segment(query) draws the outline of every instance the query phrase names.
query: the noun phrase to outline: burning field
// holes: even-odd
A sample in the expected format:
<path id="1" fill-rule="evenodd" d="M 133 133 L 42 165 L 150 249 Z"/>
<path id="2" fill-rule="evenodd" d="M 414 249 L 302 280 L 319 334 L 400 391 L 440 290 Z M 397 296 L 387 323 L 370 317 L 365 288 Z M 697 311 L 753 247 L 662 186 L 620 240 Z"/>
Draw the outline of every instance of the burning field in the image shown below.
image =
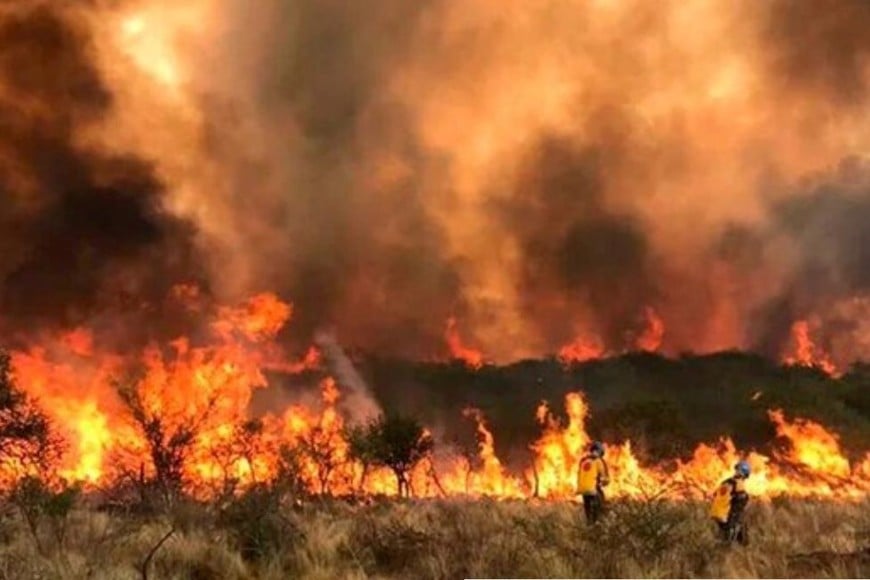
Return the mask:
<path id="1" fill-rule="evenodd" d="M 612 409 L 595 425 L 583 390 L 564 393 L 563 407 L 541 403 L 518 412 L 536 435 L 525 442 L 514 430 L 508 444 L 496 445 L 499 433 L 481 409 L 465 405 L 452 426 L 434 420 L 431 430 L 411 419 L 398 419 L 388 399 L 368 388 L 368 376 L 410 364 L 420 377 L 444 371 L 469 400 L 487 391 L 477 383 L 493 373 L 522 377 L 522 370 L 485 365 L 447 324 L 445 339 L 457 358 L 450 363 L 369 362 L 348 356 L 328 333 L 298 357 L 289 356 L 280 337 L 294 309 L 269 293 L 231 307 L 209 303 L 194 286 L 175 287 L 162 307 L 194 315 L 201 328 L 194 336 L 152 343 L 137 353 L 106 348 L 88 327 L 43 337 L 3 358 L 2 479 L 8 506 L 3 527 L 8 538 L 19 537 L 0 550 L 9 577 L 441 577 L 511 575 L 866 576 L 870 456 L 866 451 L 867 414 L 842 425 L 851 434 L 845 447 L 837 431 L 774 407 L 764 410 L 769 401 L 799 401 L 801 392 L 816 398 L 826 388 L 836 405 L 857 405 L 851 395 L 867 393 L 866 370 L 834 376 L 798 360 L 782 365 L 737 353 L 725 354 L 741 365 L 763 363 L 780 377 L 751 394 L 735 385 L 740 405 L 761 414 L 772 435 L 759 449 L 740 448 L 729 435 L 669 456 L 654 444 L 660 434 L 672 444 L 681 440 L 678 415 L 664 428 L 648 406 Z M 703 506 L 736 461 L 746 457 L 753 469 L 747 488 L 752 497 L 753 546 L 742 555 L 723 553 L 715 544 Z M 590 441 L 590 429 L 606 433 L 611 417 L 633 417 L 641 433 L 638 441 L 607 439 L 610 508 L 603 524 L 591 530 L 575 503 L 579 461 Z M 555 356 L 549 362 L 529 361 L 539 373 L 557 368 L 565 381 L 593 372 L 585 381 L 590 391 L 620 387 L 620 377 L 602 386 L 594 373 L 614 375 L 607 365 L 628 365 L 630 375 L 650 374 L 644 367 L 698 363 L 670 360 L 648 352 L 580 363 Z M 387 452 L 373 446 L 370 429 L 385 422 L 406 420 L 414 439 L 386 437 Z M 700 357 L 701 367 L 715 376 L 728 376 L 716 357 Z M 719 396 L 719 412 L 738 415 L 731 400 Z M 799 397 L 778 399 L 776 381 Z M 717 387 L 697 386 L 703 398 L 715 397 Z M 451 436 L 464 423 L 472 442 Z M 419 386 L 404 395 L 424 398 Z"/>
<path id="2" fill-rule="evenodd" d="M 369 550 L 353 569 L 322 567 L 320 575 L 447 575 L 438 561 L 414 570 L 420 542 L 444 540 L 403 511 L 412 505 L 443 529 L 454 505 L 494 507 L 505 521 L 533 520 L 527 534 L 502 540 L 524 545 L 550 525 L 565 537 L 570 522 L 554 512 L 575 499 L 579 458 L 591 440 L 604 440 L 617 528 L 642 504 L 656 510 L 654 521 L 700 521 L 698 506 L 742 458 L 752 466 L 748 487 L 763 521 L 788 529 L 841 517 L 853 527 L 833 534 L 857 560 L 808 569 L 823 575 L 851 574 L 860 565 L 870 468 L 870 181 L 870 7 L 862 0 L 789 1 L 491 0 L 258 1 L 230 0 L 18 0 L 0 5 L 0 489 L 30 526 L 40 557 L 61 565 L 27 514 L 47 517 L 56 532 L 54 502 L 72 498 L 80 526 L 116 525 L 90 509 L 131 508 L 170 525 L 169 536 L 196 543 L 182 506 L 226 512 L 278 492 L 278 512 L 323 509 L 288 516 L 296 528 L 341 527 L 347 545 L 384 546 L 390 557 Z M 596 574 L 799 574 L 800 562 L 713 564 L 688 551 L 679 566 L 597 569 Z M 566 548 L 540 566 L 555 574 L 577 573 L 578 552 Z M 762 536 L 774 553 L 837 552 L 837 546 L 810 543 L 788 552 L 784 537 Z M 292 546 L 295 573 L 317 576 L 310 543 Z M 467 563 L 462 573 L 515 569 L 501 561 L 496 567 Z M 375 523 L 384 497 L 398 510 Z M 66 557 L 61 576 L 83 569 Z"/>
<path id="3" fill-rule="evenodd" d="M 179 486 L 178 491 L 206 499 L 275 480 L 282 470 L 283 454 L 292 449 L 300 483 L 307 494 L 349 495 L 397 494 L 397 474 L 386 465 L 371 464 L 351 447 L 352 425 L 374 421 L 380 406 L 349 358 L 327 337 L 298 360 L 289 358 L 276 338 L 291 318 L 292 308 L 272 295 L 262 294 L 237 307 L 205 306 L 193 287 L 176 288 L 167 299 L 184 302 L 177 307 L 207 321 L 196 340 L 184 337 L 165 344 L 153 343 L 136 355 L 101 350 L 87 328 L 43 339 L 38 346 L 11 352 L 11 377 L 45 413 L 65 445 L 54 467 L 58 477 L 96 489 L 135 477 Z M 729 436 L 698 445 L 687 458 L 672 457 L 654 464 L 644 463 L 633 453 L 631 441 L 609 441 L 606 458 L 613 478 L 608 493 L 615 497 L 704 498 L 745 454 L 754 471 L 748 489 L 757 497 L 822 497 L 840 501 L 862 501 L 870 488 L 870 455 L 842 449 L 837 433 L 816 422 L 771 409 L 766 414 L 782 445 L 769 455 L 737 447 Z M 578 463 L 591 439 L 585 424 L 591 411 L 582 391 L 566 393 L 563 409 L 550 409 L 546 403 L 527 409 L 528 422 L 539 424 L 539 436 L 519 445 L 531 451 L 529 464 L 512 471 L 497 455 L 494 434 L 481 410 L 469 407 L 462 413 L 476 431 L 476 449 L 440 441 L 409 467 L 409 494 L 419 497 L 455 496 L 570 499 L 575 495 Z M 22 463 L 23 454 L 9 448 L 3 476 L 10 482 L 43 465 Z M 278 388 L 275 383 L 298 376 L 320 389 Z M 251 406 L 265 406 L 271 410 L 254 416 Z M 269 395 L 266 403 L 254 401 L 259 390 Z M 475 359 L 457 365 L 472 365 L 471 375 L 478 364 Z M 420 436 L 433 439 L 428 428 Z M 160 458 L 175 458 L 170 466 Z"/>

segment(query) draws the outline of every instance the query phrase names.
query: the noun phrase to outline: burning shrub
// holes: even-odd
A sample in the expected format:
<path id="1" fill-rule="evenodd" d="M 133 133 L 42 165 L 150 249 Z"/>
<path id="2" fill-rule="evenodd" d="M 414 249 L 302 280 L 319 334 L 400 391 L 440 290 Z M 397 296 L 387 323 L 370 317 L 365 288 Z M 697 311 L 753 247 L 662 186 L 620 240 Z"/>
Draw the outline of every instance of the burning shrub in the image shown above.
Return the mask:
<path id="1" fill-rule="evenodd" d="M 345 463 L 345 459 L 341 453 L 342 433 L 338 431 L 327 429 L 317 425 L 299 439 L 297 446 L 298 450 L 312 461 L 315 467 L 318 493 L 327 496 L 330 492 L 329 484 L 332 476 L 339 466 Z"/>
<path id="2" fill-rule="evenodd" d="M 45 472 L 55 466 L 62 450 L 61 441 L 53 434 L 49 419 L 17 386 L 13 380 L 9 354 L 0 349 L 0 464 L 3 468 L 0 478 L 13 481 L 24 475 L 36 475 Z"/>
<path id="3" fill-rule="evenodd" d="M 383 466 L 392 470 L 397 479 L 397 488 L 399 497 L 410 497 L 411 491 L 408 475 L 417 464 L 431 453 L 434 447 L 434 440 L 417 420 L 399 415 L 384 415 L 369 423 L 362 431 L 358 431 L 354 437 L 355 446 L 351 448 L 361 455 L 358 460 Z"/>
<path id="4" fill-rule="evenodd" d="M 377 445 L 374 437 L 370 436 L 370 430 L 363 426 L 355 426 L 347 430 L 346 435 L 349 446 L 349 455 L 361 464 L 361 472 L 359 480 L 356 484 L 355 489 L 357 493 L 361 493 L 365 490 L 366 479 L 371 468 L 377 464 Z"/>
<path id="5" fill-rule="evenodd" d="M 255 459 L 260 449 L 264 426 L 262 419 L 249 419 L 233 426 L 232 435 L 225 441 L 213 445 L 209 454 L 221 476 L 206 486 L 205 495 L 214 498 L 219 504 L 222 498 L 232 498 L 237 492 L 243 483 L 243 477 L 255 485 L 259 482 L 255 468 Z"/>
<path id="6" fill-rule="evenodd" d="M 303 474 L 305 458 L 299 447 L 285 444 L 279 449 L 278 468 L 276 476 L 271 483 L 273 489 L 280 492 L 283 496 L 291 498 L 295 502 L 299 502 L 304 498 L 310 495 L 309 491 L 310 487 Z"/>
<path id="7" fill-rule="evenodd" d="M 132 381 L 118 386 L 117 391 L 129 412 L 147 448 L 147 455 L 151 461 L 147 471 L 144 464 L 140 468 L 139 482 L 144 487 L 156 490 L 164 505 L 170 507 L 180 495 L 184 489 L 186 463 L 192 453 L 194 444 L 203 424 L 214 404 L 214 399 L 196 416 L 171 417 L 163 413 L 152 405 L 148 405 L 138 387 L 138 382 Z"/>

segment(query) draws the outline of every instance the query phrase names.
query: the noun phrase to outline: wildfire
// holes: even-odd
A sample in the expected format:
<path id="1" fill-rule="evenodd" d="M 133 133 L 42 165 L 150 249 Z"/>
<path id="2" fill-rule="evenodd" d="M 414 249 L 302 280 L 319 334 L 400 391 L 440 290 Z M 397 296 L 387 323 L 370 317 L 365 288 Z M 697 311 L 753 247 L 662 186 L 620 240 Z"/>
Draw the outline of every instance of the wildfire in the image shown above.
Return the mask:
<path id="1" fill-rule="evenodd" d="M 713 446 L 700 444 L 688 462 L 677 461 L 674 466 L 662 465 L 646 466 L 633 454 L 630 441 L 606 446 L 606 456 L 611 480 L 606 492 L 613 497 L 647 497 L 654 496 L 703 498 L 732 472 L 734 464 L 742 457 L 747 458 L 754 472 L 748 481 L 749 492 L 761 497 L 788 495 L 804 497 L 814 496 L 844 499 L 865 497 L 870 487 L 870 479 L 866 475 L 867 460 L 852 467 L 837 444 L 837 437 L 818 424 L 800 419 L 788 424 L 779 411 L 772 411 L 769 416 L 776 426 L 778 434 L 787 441 L 789 452 L 772 458 L 756 452 L 741 455 L 728 437 Z M 545 405 L 539 407 L 537 416 L 544 428 L 543 436 L 531 446 L 536 455 L 533 466 L 527 473 L 530 492 L 543 497 L 569 498 L 574 494 L 579 461 L 590 438 L 585 429 L 588 407 L 582 395 L 577 392 L 566 395 L 565 408 L 569 423 L 563 428 Z"/>
<path id="2" fill-rule="evenodd" d="M 792 353 L 784 357 L 784 363 L 788 365 L 802 366 L 819 368 L 828 374 L 834 376 L 838 376 L 838 370 L 829 357 L 823 350 L 814 343 L 810 335 L 810 327 L 807 321 L 800 320 L 793 324 L 791 330 L 793 346 L 794 349 Z"/>
<path id="3" fill-rule="evenodd" d="M 297 372 L 319 366 L 319 353 L 312 348 L 301 361 L 291 361 L 275 339 L 292 317 L 292 307 L 271 294 L 258 295 L 240 306 L 207 309 L 197 292 L 182 288 L 174 291 L 208 316 L 206 338 L 181 337 L 166 345 L 151 344 L 134 360 L 105 350 L 87 329 L 78 329 L 11 356 L 15 379 L 44 408 L 68 445 L 58 473 L 68 480 L 104 485 L 135 474 L 154 475 L 158 470 L 179 469 L 187 492 L 204 496 L 235 490 L 291 472 L 301 489 L 317 494 L 396 494 L 396 475 L 386 468 L 362 464 L 353 454 L 343 413 L 341 385 L 332 377 L 322 378 L 317 400 L 301 398 L 274 413 L 252 418 L 249 409 L 255 391 L 269 386 L 266 371 Z M 610 497 L 647 497 L 655 493 L 675 498 L 702 498 L 730 473 L 736 460 L 746 457 L 754 471 L 748 483 L 750 492 L 763 498 L 781 495 L 826 497 L 839 500 L 864 498 L 870 487 L 870 455 L 853 466 L 842 451 L 836 435 L 817 423 L 799 418 L 789 422 L 779 409 L 768 414 L 785 446 L 770 457 L 756 452 L 740 453 L 729 438 L 698 447 L 689 460 L 647 466 L 634 453 L 630 441 L 607 443 L 605 452 L 611 479 L 607 492 Z M 563 421 L 543 402 L 535 413 L 542 434 L 530 445 L 532 460 L 526 469 L 515 473 L 496 454 L 496 440 L 481 411 L 469 408 L 464 415 L 474 421 L 478 444 L 471 457 L 429 455 L 409 473 L 410 488 L 416 496 L 465 495 L 510 498 L 538 497 L 569 500 L 575 495 L 578 464 L 591 438 L 586 428 L 590 408 L 582 392 L 566 395 Z M 460 346 L 453 319 L 447 325 L 452 347 L 473 367 L 481 364 L 480 354 Z M 156 447 L 179 460 L 158 465 Z M 4 476 L 16 470 L 14 465 L 3 465 Z"/>
<path id="4" fill-rule="evenodd" d="M 265 338 L 271 338 L 284 326 L 291 317 L 292 309 L 289 305 L 282 302 L 274 294 L 263 294 L 254 297 L 247 304 L 240 308 L 234 308 L 222 307 L 219 311 L 218 320 L 214 322 L 212 326 L 221 337 L 226 338 L 234 331 L 240 332 L 248 339 L 254 341 Z"/>
<path id="5" fill-rule="evenodd" d="M 665 331 L 664 321 L 658 315 L 652 307 L 647 307 L 644 312 L 647 325 L 636 341 L 636 345 L 639 350 L 649 352 L 657 352 L 661 346 Z"/>
<path id="6" fill-rule="evenodd" d="M 12 360 L 16 380 L 44 408 L 71 447 L 60 471 L 65 478 L 95 482 L 109 475 L 108 465 L 130 472 L 138 469 L 145 446 L 119 392 L 132 393 L 145 421 L 160 417 L 168 437 L 189 424 L 196 423 L 203 444 L 221 439 L 220 435 L 242 421 L 254 390 L 267 385 L 262 371 L 276 367 L 300 370 L 318 364 L 317 351 L 309 351 L 304 361 L 294 363 L 278 357 L 277 349 L 271 339 L 290 318 L 291 308 L 272 295 L 264 294 L 235 309 L 221 308 L 211 325 L 212 339 L 206 346 L 192 346 L 189 339 L 181 337 L 165 347 L 150 344 L 134 362 L 115 353 L 96 351 L 91 333 L 84 329 L 77 329 L 39 347 L 13 353 Z M 193 449 L 191 456 L 208 456 L 208 449 Z M 118 464 L 116 454 L 131 458 L 127 463 Z"/>
<path id="7" fill-rule="evenodd" d="M 493 435 L 486 425 L 482 412 L 477 409 L 469 408 L 464 411 L 465 416 L 474 420 L 479 441 L 478 445 L 477 468 L 467 459 L 458 467 L 454 465 L 445 478 L 445 488 L 453 491 L 467 494 L 500 497 L 524 497 L 525 491 L 522 482 L 509 474 L 495 452 L 495 443 Z M 466 477 L 459 477 L 460 473 L 464 467 Z"/>
<path id="8" fill-rule="evenodd" d="M 595 335 L 581 332 L 572 342 L 565 345 L 559 350 L 557 357 L 564 365 L 576 364 L 600 358 L 607 354 L 607 350 L 602 339 Z M 627 342 L 631 343 L 630 348 L 646 352 L 657 352 L 661 346 L 665 331 L 664 322 L 653 307 L 647 307 L 643 310 L 645 326 L 638 334 L 628 333 Z"/>
<path id="9" fill-rule="evenodd" d="M 802 465 L 817 474 L 837 477 L 848 478 L 850 474 L 849 463 L 843 455 L 836 435 L 829 432 L 822 426 L 814 422 L 798 418 L 793 424 L 787 423 L 781 410 L 769 411 L 770 420 L 775 424 L 778 436 L 788 439 L 792 444 L 792 448 L 789 453 L 789 460 L 794 463 Z"/>
<path id="10" fill-rule="evenodd" d="M 596 337 L 578 336 L 573 342 L 566 345 L 561 348 L 558 354 L 558 358 L 563 364 L 580 363 L 590 360 L 601 358 L 606 352 L 602 341 Z"/>
<path id="11" fill-rule="evenodd" d="M 455 317 L 450 317 L 447 322 L 445 333 L 445 339 L 451 355 L 453 359 L 462 361 L 471 368 L 478 369 L 483 366 L 483 356 L 481 352 L 464 344 L 457 328 L 457 323 Z"/>
<path id="12" fill-rule="evenodd" d="M 575 485 L 577 464 L 589 440 L 584 427 L 585 420 L 588 415 L 588 408 L 582 396 L 576 392 L 566 396 L 566 409 L 569 419 L 568 425 L 562 429 L 558 420 L 554 418 L 546 404 L 540 405 L 535 416 L 544 429 L 544 434 L 532 447 L 537 456 L 532 469 L 531 478 L 536 494 L 541 496 L 562 495 L 570 495 Z"/>

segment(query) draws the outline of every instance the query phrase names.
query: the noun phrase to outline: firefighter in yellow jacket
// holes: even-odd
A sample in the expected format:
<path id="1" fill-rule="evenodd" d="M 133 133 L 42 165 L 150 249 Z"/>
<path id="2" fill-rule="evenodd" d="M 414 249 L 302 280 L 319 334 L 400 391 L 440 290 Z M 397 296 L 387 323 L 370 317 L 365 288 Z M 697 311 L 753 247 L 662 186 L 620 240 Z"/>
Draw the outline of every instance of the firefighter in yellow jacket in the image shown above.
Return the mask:
<path id="1" fill-rule="evenodd" d="M 739 461 L 735 466 L 735 472 L 733 476 L 725 480 L 719 487 L 714 494 L 709 513 L 718 526 L 722 539 L 729 543 L 735 540 L 744 545 L 748 544 L 748 538 L 743 516 L 749 497 L 745 489 L 745 482 L 750 474 L 750 465 L 745 461 Z"/>
<path id="2" fill-rule="evenodd" d="M 588 523 L 593 524 L 598 521 L 603 511 L 604 505 L 604 498 L 603 487 L 609 483 L 609 475 L 607 466 L 604 460 L 604 446 L 597 441 L 590 444 L 588 453 L 581 459 L 578 471 L 578 493 L 582 495 L 585 515 Z"/>

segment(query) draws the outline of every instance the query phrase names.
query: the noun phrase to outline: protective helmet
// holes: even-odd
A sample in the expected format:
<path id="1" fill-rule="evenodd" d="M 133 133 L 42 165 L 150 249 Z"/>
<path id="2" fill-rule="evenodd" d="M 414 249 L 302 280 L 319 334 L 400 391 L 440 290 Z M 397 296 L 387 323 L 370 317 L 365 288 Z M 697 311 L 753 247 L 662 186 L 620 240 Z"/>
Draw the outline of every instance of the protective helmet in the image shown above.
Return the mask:
<path id="1" fill-rule="evenodd" d="M 597 456 L 604 456 L 604 447 L 602 443 L 598 441 L 595 441 L 590 444 L 589 449 L 590 453 Z"/>
<path id="2" fill-rule="evenodd" d="M 735 466 L 735 471 L 739 474 L 745 478 L 750 476 L 751 470 L 750 465 L 744 460 L 740 460 Z"/>

